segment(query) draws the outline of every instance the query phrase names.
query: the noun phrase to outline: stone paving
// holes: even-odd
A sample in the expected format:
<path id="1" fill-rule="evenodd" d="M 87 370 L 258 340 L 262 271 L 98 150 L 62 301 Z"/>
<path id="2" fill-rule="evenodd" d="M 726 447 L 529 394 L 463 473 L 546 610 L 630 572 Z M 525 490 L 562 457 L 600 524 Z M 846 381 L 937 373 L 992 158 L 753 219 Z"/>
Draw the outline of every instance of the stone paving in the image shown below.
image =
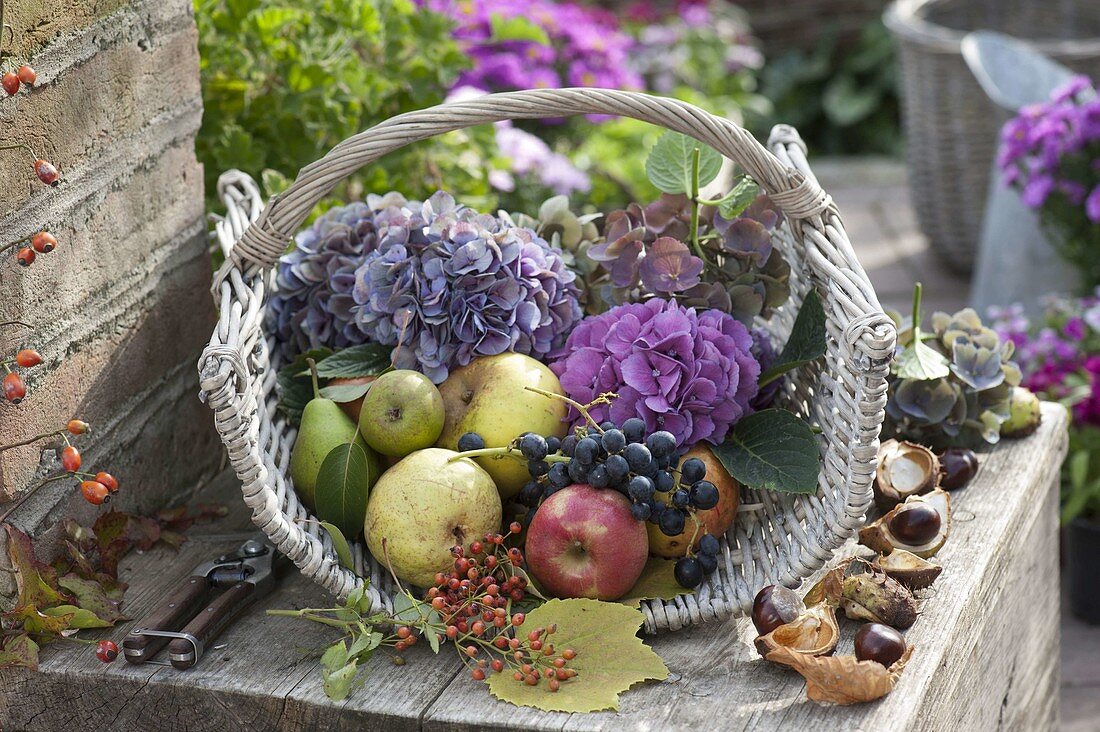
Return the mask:
<path id="1" fill-rule="evenodd" d="M 903 164 L 892 160 L 869 159 L 860 161 L 836 160 L 810 161 L 822 185 L 833 197 L 839 207 L 848 235 L 884 306 L 909 312 L 913 283 L 920 280 L 923 284 L 925 317 L 937 309 L 952 312 L 968 304 L 969 278 L 951 271 L 931 250 L 916 224 Z M 1061 732 L 1100 732 L 1100 626 L 1090 626 L 1072 617 L 1064 608 L 1061 620 Z M 1035 622 L 1046 622 L 1037 616 Z"/>

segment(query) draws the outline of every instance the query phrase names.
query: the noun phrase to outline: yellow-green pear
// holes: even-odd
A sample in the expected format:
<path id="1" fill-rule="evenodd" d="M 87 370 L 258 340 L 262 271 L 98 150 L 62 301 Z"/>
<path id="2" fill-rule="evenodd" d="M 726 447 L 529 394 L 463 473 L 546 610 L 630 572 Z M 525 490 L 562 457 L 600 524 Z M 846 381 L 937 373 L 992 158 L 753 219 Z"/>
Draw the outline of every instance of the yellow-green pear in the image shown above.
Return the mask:
<path id="1" fill-rule="evenodd" d="M 314 398 L 309 401 L 304 408 L 289 465 L 289 471 L 293 486 L 301 502 L 311 511 L 315 511 L 317 479 L 322 463 L 331 450 L 340 445 L 354 441 L 363 449 L 367 456 L 370 477 L 377 476 L 381 471 L 378 456 L 366 444 L 358 433 L 358 426 L 341 409 L 339 404 L 332 400 L 321 397 L 318 388 L 315 363 L 311 358 L 309 362 L 313 380 Z"/>
<path id="2" fill-rule="evenodd" d="M 522 433 L 531 432 L 547 437 L 551 436 L 564 437 L 569 426 L 562 420 L 566 417 L 568 406 L 561 400 L 531 391 L 525 387 L 532 387 L 560 395 L 564 394 L 558 378 L 548 367 L 531 357 L 516 352 L 477 358 L 467 365 L 452 371 L 439 388 L 446 411 L 446 421 L 436 446 L 454 450 L 463 434 L 473 432 L 480 434 L 488 448 L 507 446 Z M 491 475 L 501 494 L 506 499 L 515 495 L 530 478 L 525 460 L 509 456 L 477 458 L 479 464 Z"/>
<path id="3" fill-rule="evenodd" d="M 451 569 L 454 559 L 450 551 L 455 544 L 467 546 L 487 533 L 498 531 L 502 520 L 502 504 L 497 489 L 489 475 L 472 460 L 463 458 L 451 461 L 458 453 L 438 448 L 429 448 L 411 453 L 384 473 L 375 484 L 369 497 L 363 532 L 370 552 L 383 567 L 389 565 L 399 579 L 419 587 L 432 586 L 436 573 Z"/>

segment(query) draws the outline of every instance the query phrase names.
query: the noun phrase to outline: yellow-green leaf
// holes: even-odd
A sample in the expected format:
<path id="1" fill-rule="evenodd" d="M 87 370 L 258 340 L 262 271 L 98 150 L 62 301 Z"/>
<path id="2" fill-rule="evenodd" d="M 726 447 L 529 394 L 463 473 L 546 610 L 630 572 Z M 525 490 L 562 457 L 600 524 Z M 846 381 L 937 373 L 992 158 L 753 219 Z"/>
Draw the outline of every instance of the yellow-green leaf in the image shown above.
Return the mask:
<path id="1" fill-rule="evenodd" d="M 62 605 L 42 610 L 43 614 L 55 618 L 66 618 L 68 622 L 67 628 L 72 629 L 101 628 L 111 627 L 112 623 L 98 618 L 92 611 L 72 605 Z"/>
<path id="2" fill-rule="evenodd" d="M 694 594 L 694 590 L 687 589 L 679 585 L 674 576 L 674 571 L 676 560 L 651 557 L 648 561 L 639 579 L 634 586 L 619 602 L 634 608 L 639 608 L 641 601 L 651 599 L 670 600 L 682 594 Z"/>
<path id="3" fill-rule="evenodd" d="M 340 563 L 343 567 L 354 571 L 354 561 L 349 543 L 341 530 L 331 522 L 325 521 L 319 521 L 320 525 L 328 532 L 338 559 Z"/>
<path id="4" fill-rule="evenodd" d="M 533 687 L 515 681 L 509 673 L 491 675 L 488 684 L 491 693 L 499 699 L 518 705 L 535 707 L 546 711 L 587 712 L 618 708 L 618 696 L 635 684 L 648 679 L 662 680 L 667 678 L 668 670 L 659 656 L 643 643 L 636 634 L 645 619 L 639 611 L 622 604 L 586 599 L 552 599 L 529 613 L 524 628 L 544 627 L 557 623 L 558 629 L 553 638 L 556 649 L 572 648 L 578 654 L 568 665 L 577 672 L 577 676 L 563 683 L 558 692 L 550 692 L 545 680 Z"/>

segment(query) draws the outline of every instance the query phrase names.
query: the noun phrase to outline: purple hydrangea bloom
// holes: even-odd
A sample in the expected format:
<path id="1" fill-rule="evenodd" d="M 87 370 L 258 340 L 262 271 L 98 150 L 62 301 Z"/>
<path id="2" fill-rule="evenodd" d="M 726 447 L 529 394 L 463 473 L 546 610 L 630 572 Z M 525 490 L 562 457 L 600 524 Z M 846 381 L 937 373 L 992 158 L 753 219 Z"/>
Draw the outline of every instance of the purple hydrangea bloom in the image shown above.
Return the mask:
<path id="1" fill-rule="evenodd" d="M 576 327 L 550 367 L 558 376 L 567 395 L 584 404 L 609 391 L 619 394 L 610 406 L 598 404 L 591 413 L 599 421 L 609 418 L 619 423 L 634 416 L 642 418 L 650 431 L 667 430 L 676 437 L 677 444 L 683 451 L 698 442 L 722 443 L 732 425 L 752 411 L 750 403 L 757 394 L 760 365 L 752 353 L 753 339 L 746 327 L 726 313 L 716 310 L 697 311 L 667 300 L 652 298 L 645 302 L 620 305 L 600 315 L 587 318 Z M 579 416 L 574 412 L 570 417 L 579 424 Z"/>
<path id="2" fill-rule="evenodd" d="M 378 241 L 355 271 L 353 294 L 355 323 L 368 339 L 395 347 L 395 366 L 420 370 L 439 384 L 453 368 L 466 364 L 477 357 L 513 351 L 540 358 L 561 347 L 568 332 L 581 317 L 575 274 L 565 266 L 561 253 L 530 230 L 458 205 L 450 195 L 440 191 L 424 202 L 395 201 L 373 215 Z"/>

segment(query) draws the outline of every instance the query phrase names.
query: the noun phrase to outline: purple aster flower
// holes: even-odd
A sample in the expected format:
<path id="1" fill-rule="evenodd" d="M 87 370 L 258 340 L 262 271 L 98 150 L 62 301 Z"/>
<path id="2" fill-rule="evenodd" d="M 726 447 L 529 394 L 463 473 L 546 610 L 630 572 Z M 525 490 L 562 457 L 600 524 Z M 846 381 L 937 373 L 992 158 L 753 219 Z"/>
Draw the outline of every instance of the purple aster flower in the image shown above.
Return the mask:
<path id="1" fill-rule="evenodd" d="M 756 397 L 760 366 L 752 351 L 754 344 L 748 329 L 729 315 L 717 310 L 697 311 L 667 300 L 652 298 L 644 303 L 623 304 L 600 315 L 587 318 L 576 327 L 550 367 L 558 375 L 567 396 L 586 404 L 605 391 L 619 394 L 610 406 L 600 405 L 592 410 L 593 418 L 621 421 L 631 417 L 641 417 L 650 431 L 665 429 L 674 435 L 682 451 L 702 440 L 717 444 L 724 440 L 731 426 L 752 410 L 751 401 Z M 569 418 L 579 424 L 579 415 L 572 413 Z"/>

